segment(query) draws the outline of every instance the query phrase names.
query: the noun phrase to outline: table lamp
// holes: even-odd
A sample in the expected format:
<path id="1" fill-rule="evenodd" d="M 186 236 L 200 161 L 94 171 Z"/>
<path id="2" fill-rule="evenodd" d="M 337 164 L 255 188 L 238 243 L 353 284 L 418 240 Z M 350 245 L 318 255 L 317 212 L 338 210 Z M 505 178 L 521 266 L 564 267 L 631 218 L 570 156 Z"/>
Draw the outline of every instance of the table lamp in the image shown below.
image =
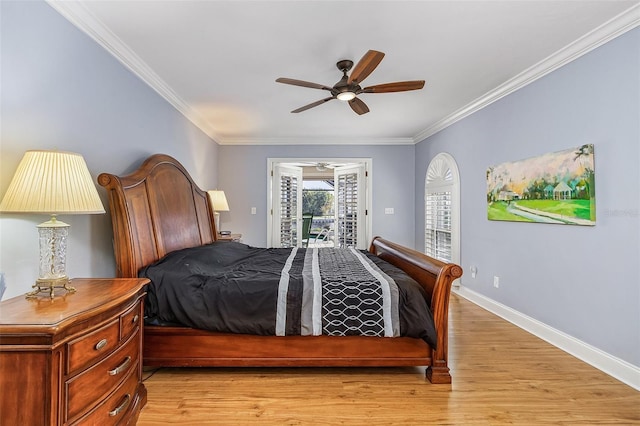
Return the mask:
<path id="1" fill-rule="evenodd" d="M 39 277 L 33 286 L 34 290 L 26 294 L 27 298 L 36 296 L 41 292 L 48 292 L 53 299 L 55 288 L 62 288 L 69 292 L 76 292 L 69 284 L 69 278 L 66 273 L 66 258 L 68 229 L 70 225 L 57 220 L 57 214 L 96 214 L 105 212 L 94 183 L 82 155 L 68 152 L 31 150 L 26 152 L 0 204 L 0 212 L 9 213 L 26 213 L 51 214 L 50 220 L 38 225 L 40 254 L 39 263 Z"/>
<path id="2" fill-rule="evenodd" d="M 214 211 L 214 217 L 216 229 L 216 233 L 221 233 L 220 222 L 220 216 L 219 211 L 229 211 L 229 207 L 227 201 L 224 191 L 220 190 L 209 190 L 208 192 L 211 202 L 212 208 Z"/>

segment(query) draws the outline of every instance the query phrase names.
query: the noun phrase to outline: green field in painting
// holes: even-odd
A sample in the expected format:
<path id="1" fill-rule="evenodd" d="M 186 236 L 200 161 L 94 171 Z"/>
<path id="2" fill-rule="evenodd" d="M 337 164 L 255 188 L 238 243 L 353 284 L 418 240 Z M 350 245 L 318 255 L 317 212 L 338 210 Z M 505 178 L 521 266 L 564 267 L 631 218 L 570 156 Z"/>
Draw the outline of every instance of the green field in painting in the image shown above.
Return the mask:
<path id="1" fill-rule="evenodd" d="M 507 221 L 514 221 L 529 222 L 533 222 L 533 220 L 516 215 L 511 213 L 507 211 L 507 205 L 505 202 L 498 201 L 488 204 L 488 220 Z"/>
<path id="2" fill-rule="evenodd" d="M 591 219 L 590 208 L 590 200 L 584 200 L 580 199 L 578 200 L 518 200 L 517 203 L 520 206 L 529 208 L 550 213 L 562 215 L 562 216 L 589 220 Z"/>
<path id="3" fill-rule="evenodd" d="M 511 202 L 521 207 L 531 209 L 552 214 L 561 215 L 566 218 L 573 218 L 578 219 L 591 220 L 591 205 L 590 200 L 518 200 Z M 497 201 L 488 204 L 488 220 L 507 221 L 535 222 L 535 220 L 523 217 L 512 213 L 508 211 L 509 205 L 503 201 Z"/>

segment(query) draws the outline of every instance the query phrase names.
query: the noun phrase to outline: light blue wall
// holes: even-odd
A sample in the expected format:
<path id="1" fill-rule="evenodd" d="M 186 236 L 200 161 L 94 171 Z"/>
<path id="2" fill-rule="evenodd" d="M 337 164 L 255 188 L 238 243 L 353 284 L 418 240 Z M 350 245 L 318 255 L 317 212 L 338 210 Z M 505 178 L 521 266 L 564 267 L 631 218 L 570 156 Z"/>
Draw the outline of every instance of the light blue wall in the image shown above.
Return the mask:
<path id="1" fill-rule="evenodd" d="M 55 149 L 78 152 L 83 155 L 94 178 L 101 172 L 123 173 L 132 171 L 148 154 L 161 152 L 174 156 L 185 165 L 202 187 L 214 187 L 217 183 L 215 169 L 207 166 L 217 162 L 217 144 L 195 127 L 154 91 L 125 68 L 113 57 L 44 2 L 18 2 L 2 0 L 0 4 L 1 67 L 0 194 L 4 194 L 24 152 L 30 149 Z M 0 272 L 4 273 L 7 288 L 3 299 L 23 293 L 30 289 L 38 274 L 38 237 L 36 225 L 48 219 L 39 215 L 1 214 L 0 219 Z M 67 269 L 70 276 L 111 277 L 115 274 L 110 219 L 108 215 L 83 216 L 60 217 L 71 225 Z M 99 192 L 107 209 L 105 191 L 99 186 Z"/>
<path id="2" fill-rule="evenodd" d="M 425 172 L 430 160 L 441 151 L 449 152 L 458 162 L 461 180 L 461 262 L 466 272 L 462 284 L 477 292 L 635 365 L 640 365 L 640 29 L 635 29 L 427 139 L 416 146 L 416 200 L 423 200 Z M 486 215 L 486 171 L 488 166 L 579 146 L 588 143 L 594 144 L 597 194 L 596 207 L 597 225 L 590 227 L 488 221 Z M 424 245 L 422 232 L 424 213 L 422 202 L 416 204 L 416 240 L 420 246 Z M 492 288 L 493 275 L 500 276 L 500 289 Z M 477 279 L 472 279 L 469 269 L 474 264 L 478 269 Z"/>
<path id="3" fill-rule="evenodd" d="M 372 209 L 373 235 L 379 235 L 396 242 L 413 247 L 414 243 L 414 145 L 394 146 L 377 146 L 301 145 L 299 146 L 219 146 L 219 188 L 224 190 L 230 205 L 230 212 L 221 213 L 221 222 L 223 228 L 242 233 L 244 242 L 256 246 L 265 246 L 267 242 L 267 158 L 372 158 L 372 176 L 373 180 Z M 394 207 L 394 215 L 384 215 L 385 207 Z M 250 215 L 250 207 L 257 207 L 257 215 Z"/>

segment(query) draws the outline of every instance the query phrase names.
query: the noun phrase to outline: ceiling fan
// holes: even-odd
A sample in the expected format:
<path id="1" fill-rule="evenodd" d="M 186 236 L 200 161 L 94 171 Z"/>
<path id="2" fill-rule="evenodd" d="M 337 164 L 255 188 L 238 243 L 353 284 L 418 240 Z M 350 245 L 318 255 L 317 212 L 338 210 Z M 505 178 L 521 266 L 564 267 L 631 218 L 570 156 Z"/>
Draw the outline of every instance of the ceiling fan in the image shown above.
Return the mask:
<path id="1" fill-rule="evenodd" d="M 354 67 L 352 60 L 341 60 L 336 63 L 338 69 L 343 72 L 343 77 L 332 87 L 305 81 L 287 78 L 278 78 L 275 82 L 330 91 L 331 96 L 309 104 L 291 111 L 293 113 L 298 113 L 317 106 L 334 99 L 337 99 L 348 102 L 353 111 L 360 115 L 367 113 L 369 109 L 365 103 L 356 96 L 363 93 L 383 93 L 407 91 L 422 89 L 426 81 L 422 80 L 406 81 L 382 84 L 361 88 L 360 83 L 375 70 L 384 57 L 384 53 L 373 50 L 369 50 Z M 353 66 L 353 70 L 350 76 L 346 74 Z"/>

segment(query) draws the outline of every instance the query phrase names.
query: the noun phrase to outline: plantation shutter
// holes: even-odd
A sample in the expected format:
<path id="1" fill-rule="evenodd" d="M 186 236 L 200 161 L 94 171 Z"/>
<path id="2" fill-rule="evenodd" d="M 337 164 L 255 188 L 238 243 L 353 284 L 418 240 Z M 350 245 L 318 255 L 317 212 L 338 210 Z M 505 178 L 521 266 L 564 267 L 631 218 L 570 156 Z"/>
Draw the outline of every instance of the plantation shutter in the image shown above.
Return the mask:
<path id="1" fill-rule="evenodd" d="M 452 255 L 451 245 L 452 239 L 451 234 L 452 230 L 451 225 L 451 191 L 444 191 L 442 192 L 432 192 L 426 194 L 425 208 L 426 214 L 425 239 L 425 253 L 430 256 L 446 262 L 452 262 L 451 254 Z"/>
<path id="2" fill-rule="evenodd" d="M 302 230 L 302 168 L 296 167 L 287 167 L 278 165 L 274 167 L 273 204 L 274 208 L 273 215 L 273 236 L 272 247 L 295 247 L 301 244 L 300 237 Z"/>
<path id="3" fill-rule="evenodd" d="M 334 178 L 336 194 L 335 199 L 336 247 L 353 247 L 362 249 L 366 248 L 366 243 L 365 220 L 366 211 L 364 199 L 365 195 L 365 167 L 363 163 L 355 166 L 336 167 L 334 170 Z"/>
<path id="4" fill-rule="evenodd" d="M 454 189 L 457 184 L 457 174 L 452 169 L 452 160 L 446 155 L 439 154 L 431 162 L 428 169 L 425 184 L 425 254 L 445 262 L 452 262 L 457 261 L 454 257 L 454 238 L 453 233 L 455 228 L 453 218 Z"/>

